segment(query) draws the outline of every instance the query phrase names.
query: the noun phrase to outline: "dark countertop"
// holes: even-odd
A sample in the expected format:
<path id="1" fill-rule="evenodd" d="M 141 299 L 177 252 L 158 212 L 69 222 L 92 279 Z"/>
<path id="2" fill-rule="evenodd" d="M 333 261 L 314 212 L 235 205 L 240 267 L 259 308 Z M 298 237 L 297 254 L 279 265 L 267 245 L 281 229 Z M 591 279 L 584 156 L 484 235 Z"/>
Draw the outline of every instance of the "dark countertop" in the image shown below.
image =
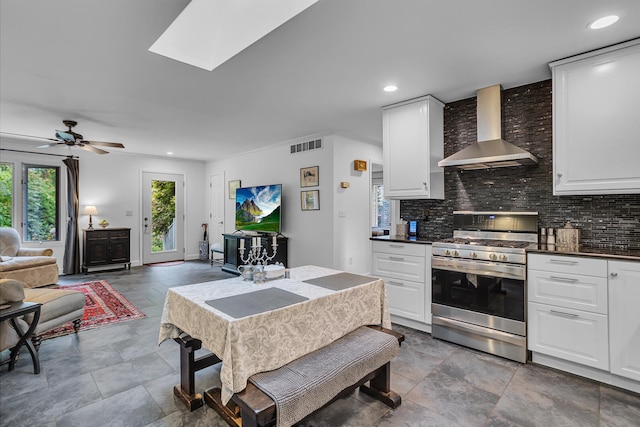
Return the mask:
<path id="1" fill-rule="evenodd" d="M 640 250 L 630 249 L 601 248 L 591 247 L 583 245 L 576 247 L 565 247 L 555 246 L 555 248 L 547 247 L 547 245 L 540 244 L 537 248 L 533 248 L 527 249 L 527 253 L 555 254 L 573 256 L 589 256 L 601 258 L 619 259 L 623 260 L 640 261 Z M 386 235 L 382 236 L 374 236 L 369 239 L 375 241 L 406 243 L 419 244 L 430 244 L 441 239 L 439 238 L 421 239 L 392 235 Z"/>
<path id="2" fill-rule="evenodd" d="M 549 247 L 541 243 L 538 248 L 528 249 L 526 253 L 533 253 L 554 254 L 574 256 L 589 256 L 602 258 L 618 259 L 636 261 L 640 261 L 640 250 L 629 249 L 599 248 L 591 247 L 583 245 L 568 247 L 555 246 L 555 248 Z"/>
<path id="3" fill-rule="evenodd" d="M 411 237 L 402 236 L 402 237 L 394 235 L 385 235 L 381 236 L 374 236 L 369 239 L 373 241 L 397 242 L 401 243 L 424 244 L 431 244 L 436 241 L 441 239 L 433 239 L 427 240 L 423 239 L 419 239 Z"/>

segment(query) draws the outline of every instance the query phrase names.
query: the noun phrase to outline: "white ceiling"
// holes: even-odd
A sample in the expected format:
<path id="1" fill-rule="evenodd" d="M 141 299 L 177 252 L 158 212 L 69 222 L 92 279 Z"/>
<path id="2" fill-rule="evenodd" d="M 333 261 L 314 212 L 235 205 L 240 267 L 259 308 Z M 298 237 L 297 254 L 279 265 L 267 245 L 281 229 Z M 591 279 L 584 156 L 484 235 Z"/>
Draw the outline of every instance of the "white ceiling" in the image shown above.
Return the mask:
<path id="1" fill-rule="evenodd" d="M 499 83 L 508 88 L 550 78 L 548 62 L 640 36 L 640 0 L 321 0 L 211 72 L 149 52 L 149 48 L 188 4 L 188 0 L 1 0 L 0 5 L 0 131 L 51 137 L 55 129 L 64 129 L 61 119 L 76 119 L 80 124 L 74 129 L 90 140 L 122 142 L 126 152 L 164 156 L 167 151 L 175 152 L 174 157 L 203 160 L 223 158 L 320 132 L 336 131 L 376 142 L 381 141 L 381 106 L 427 94 L 448 102 L 474 96 L 477 89 Z M 613 13 L 622 17 L 616 25 L 599 31 L 587 30 L 587 24 L 596 18 Z M 392 82 L 400 88 L 396 93 L 384 93 L 381 88 Z M 42 142 L 22 139 L 13 141 L 30 148 Z"/>

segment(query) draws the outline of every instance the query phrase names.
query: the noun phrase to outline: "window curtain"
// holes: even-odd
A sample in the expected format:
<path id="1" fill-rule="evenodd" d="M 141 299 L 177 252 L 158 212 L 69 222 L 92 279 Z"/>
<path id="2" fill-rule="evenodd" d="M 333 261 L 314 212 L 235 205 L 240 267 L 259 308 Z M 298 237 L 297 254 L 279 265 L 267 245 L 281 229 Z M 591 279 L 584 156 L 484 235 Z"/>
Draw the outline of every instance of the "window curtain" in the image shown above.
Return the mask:
<path id="1" fill-rule="evenodd" d="M 67 228 L 64 257 L 63 262 L 63 274 L 75 274 L 80 273 L 80 259 L 79 244 L 78 225 L 79 201 L 79 160 L 70 157 L 62 161 L 67 166 L 67 208 L 69 215 L 67 224 Z"/>

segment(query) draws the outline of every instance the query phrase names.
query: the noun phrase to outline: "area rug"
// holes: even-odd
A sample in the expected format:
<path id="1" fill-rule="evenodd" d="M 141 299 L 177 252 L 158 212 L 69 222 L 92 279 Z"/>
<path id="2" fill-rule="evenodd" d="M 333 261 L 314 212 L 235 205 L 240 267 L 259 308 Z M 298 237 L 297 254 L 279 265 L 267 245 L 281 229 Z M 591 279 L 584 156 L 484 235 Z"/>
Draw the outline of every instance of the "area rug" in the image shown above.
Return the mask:
<path id="1" fill-rule="evenodd" d="M 147 264 L 148 266 L 157 267 L 162 267 L 171 266 L 180 265 L 184 263 L 185 262 L 181 260 L 179 261 L 175 261 L 163 262 Z"/>
<path id="2" fill-rule="evenodd" d="M 126 321 L 145 317 L 145 314 L 138 309 L 116 290 L 105 280 L 69 285 L 55 286 L 55 288 L 67 290 L 75 290 L 82 291 L 85 295 L 86 300 L 85 307 L 84 316 L 81 322 L 80 331 L 93 329 L 101 326 L 110 325 Z M 43 340 L 69 334 L 74 332 L 73 323 L 70 322 L 55 329 L 44 333 L 41 337 Z"/>

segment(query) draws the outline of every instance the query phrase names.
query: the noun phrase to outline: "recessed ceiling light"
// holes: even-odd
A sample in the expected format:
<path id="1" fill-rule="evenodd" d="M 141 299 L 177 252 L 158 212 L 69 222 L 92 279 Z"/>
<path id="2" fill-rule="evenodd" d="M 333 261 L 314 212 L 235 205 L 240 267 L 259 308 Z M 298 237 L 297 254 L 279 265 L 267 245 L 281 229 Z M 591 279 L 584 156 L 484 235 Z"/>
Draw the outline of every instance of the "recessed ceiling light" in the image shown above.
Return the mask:
<path id="1" fill-rule="evenodd" d="M 393 85 L 387 85 L 389 86 L 385 86 L 383 90 L 387 92 L 393 92 L 397 90 L 398 89 L 397 86 Z"/>
<path id="2" fill-rule="evenodd" d="M 175 153 L 171 152 L 168 152 L 165 154 L 169 155 L 173 155 Z"/>
<path id="3" fill-rule="evenodd" d="M 598 19 L 591 23 L 589 27 L 592 29 L 599 29 L 607 27 L 613 24 L 619 20 L 619 17 L 615 15 L 612 15 L 604 17 Z"/>

